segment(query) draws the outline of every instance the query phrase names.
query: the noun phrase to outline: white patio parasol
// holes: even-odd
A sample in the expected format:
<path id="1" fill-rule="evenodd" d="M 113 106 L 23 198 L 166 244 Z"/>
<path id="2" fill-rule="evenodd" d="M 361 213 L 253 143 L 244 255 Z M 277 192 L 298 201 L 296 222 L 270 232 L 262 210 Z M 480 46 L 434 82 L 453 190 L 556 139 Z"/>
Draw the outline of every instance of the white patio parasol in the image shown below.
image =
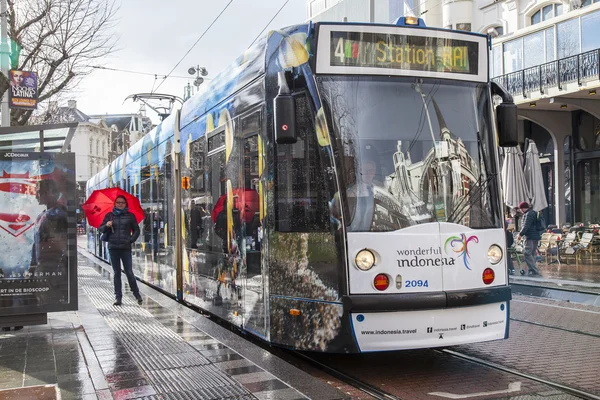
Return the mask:
<path id="1" fill-rule="evenodd" d="M 529 191 L 531 208 L 536 211 L 540 211 L 548 207 L 548 203 L 546 198 L 543 178 L 537 145 L 532 141 L 530 141 L 525 155 L 525 180 Z"/>
<path id="2" fill-rule="evenodd" d="M 518 146 L 504 148 L 504 159 L 502 169 L 502 181 L 504 198 L 504 202 L 508 207 L 513 208 L 518 207 L 519 203 L 523 201 L 530 201 L 529 191 L 525 180 L 525 176 L 523 168 L 523 157 L 520 148 Z"/>

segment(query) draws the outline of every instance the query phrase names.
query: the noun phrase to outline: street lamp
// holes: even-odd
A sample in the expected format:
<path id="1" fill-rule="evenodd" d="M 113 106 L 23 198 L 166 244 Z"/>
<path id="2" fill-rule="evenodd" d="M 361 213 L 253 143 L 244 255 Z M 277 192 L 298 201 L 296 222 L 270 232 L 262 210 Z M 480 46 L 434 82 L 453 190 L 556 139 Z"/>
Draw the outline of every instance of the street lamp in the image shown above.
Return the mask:
<path id="1" fill-rule="evenodd" d="M 208 70 L 204 67 L 200 67 L 199 65 L 197 66 L 193 66 L 188 69 L 188 73 L 191 75 L 196 75 L 196 78 L 193 83 L 197 90 L 198 90 L 200 86 L 203 83 L 204 79 L 200 76 L 207 76 L 208 74 Z"/>

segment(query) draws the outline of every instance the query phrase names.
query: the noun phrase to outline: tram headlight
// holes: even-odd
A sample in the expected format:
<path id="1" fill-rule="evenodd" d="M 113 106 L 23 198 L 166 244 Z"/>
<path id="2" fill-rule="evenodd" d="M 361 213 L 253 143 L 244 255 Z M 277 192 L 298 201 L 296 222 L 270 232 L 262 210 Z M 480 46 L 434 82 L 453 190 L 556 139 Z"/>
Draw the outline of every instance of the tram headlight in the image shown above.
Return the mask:
<path id="1" fill-rule="evenodd" d="M 502 259 L 503 255 L 502 249 L 498 245 L 494 244 L 489 247 L 488 252 L 488 258 L 490 262 L 490 263 L 494 265 L 499 263 Z"/>
<path id="2" fill-rule="evenodd" d="M 365 271 L 370 270 L 374 266 L 375 262 L 375 256 L 372 251 L 367 249 L 363 249 L 357 253 L 355 259 L 355 263 L 357 267 L 361 270 Z"/>

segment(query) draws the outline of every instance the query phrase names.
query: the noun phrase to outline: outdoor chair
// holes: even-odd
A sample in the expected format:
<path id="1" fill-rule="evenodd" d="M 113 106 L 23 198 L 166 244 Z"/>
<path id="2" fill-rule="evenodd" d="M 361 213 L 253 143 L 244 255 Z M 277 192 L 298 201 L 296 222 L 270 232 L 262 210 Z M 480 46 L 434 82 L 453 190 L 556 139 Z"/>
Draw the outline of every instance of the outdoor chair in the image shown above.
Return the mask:
<path id="1" fill-rule="evenodd" d="M 560 236 L 556 234 L 550 233 L 544 233 L 539 243 L 538 248 L 539 253 L 544 256 L 547 264 L 549 263 L 549 259 L 551 260 L 553 255 L 557 256 L 556 257 L 556 261 L 560 263 L 559 256 L 558 242 Z"/>
<path id="2" fill-rule="evenodd" d="M 579 261 L 583 260 L 584 253 L 589 256 L 590 261 L 593 261 L 594 255 L 598 254 L 599 247 L 594 235 L 592 232 L 584 232 L 580 240 L 578 248 L 576 252 L 576 261 L 579 260 Z"/>
<path id="3" fill-rule="evenodd" d="M 569 258 L 576 259 L 576 250 L 577 252 L 579 238 L 577 232 L 569 232 L 562 240 L 559 245 L 560 258 L 568 263 Z"/>

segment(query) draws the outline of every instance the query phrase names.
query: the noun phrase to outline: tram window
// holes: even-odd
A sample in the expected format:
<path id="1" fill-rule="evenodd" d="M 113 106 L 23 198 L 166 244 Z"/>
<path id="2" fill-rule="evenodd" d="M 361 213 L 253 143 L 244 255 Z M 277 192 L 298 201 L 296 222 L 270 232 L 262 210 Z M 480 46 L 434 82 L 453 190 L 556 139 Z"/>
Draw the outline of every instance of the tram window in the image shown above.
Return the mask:
<path id="1" fill-rule="evenodd" d="M 152 197 L 151 190 L 152 188 L 150 180 L 151 180 L 150 173 L 150 167 L 148 166 L 141 169 L 141 203 L 152 203 Z"/>
<path id="2" fill-rule="evenodd" d="M 260 246 L 259 227 L 261 226 L 260 219 L 258 195 L 259 188 L 258 187 L 259 180 L 258 165 L 258 136 L 252 136 L 244 140 L 244 187 L 246 191 L 244 208 L 243 209 L 242 219 L 246 222 L 246 232 L 245 234 L 247 238 L 251 237 L 247 243 L 251 243 L 251 250 L 259 250 Z"/>
<path id="3" fill-rule="evenodd" d="M 192 143 L 190 147 L 191 155 L 190 154 L 191 183 L 192 196 L 199 196 L 199 192 L 204 190 L 204 144 L 205 146 L 204 138 L 200 138 Z"/>
<path id="4" fill-rule="evenodd" d="M 226 235 L 222 232 L 227 230 L 220 225 L 223 219 L 218 217 L 220 213 L 215 214 L 216 220 L 214 222 L 211 215 L 216 205 L 221 197 L 226 195 L 226 189 L 225 185 L 226 181 L 225 170 L 225 152 L 221 151 L 207 158 L 206 187 L 206 213 L 202 218 L 202 226 L 203 234 L 202 239 L 198 244 L 198 248 L 218 252 L 227 252 L 227 246 Z M 224 212 L 225 210 L 222 206 L 220 211 Z"/>
<path id="5" fill-rule="evenodd" d="M 244 117 L 241 121 L 241 127 L 242 131 L 241 134 L 243 138 L 249 135 L 258 133 L 260 131 L 260 127 L 261 119 L 260 120 L 261 110 L 254 112 L 251 114 Z"/>
<path id="6" fill-rule="evenodd" d="M 205 196 L 205 165 L 204 151 L 206 142 L 206 138 L 202 137 L 191 143 L 190 150 L 190 167 L 186 174 L 191 178 L 189 191 L 186 195 L 190 197 L 189 208 L 186 212 L 186 222 L 187 236 L 189 243 L 186 245 L 191 248 L 198 248 L 199 242 L 204 243 L 207 233 L 205 230 L 204 220 L 208 213 L 206 210 L 207 206 L 207 196 Z"/>
<path id="7" fill-rule="evenodd" d="M 296 125 L 298 140 L 294 145 L 277 145 L 276 187 L 277 205 L 277 227 L 280 232 L 310 232 L 329 231 L 329 215 L 324 168 L 320 159 L 312 112 L 306 95 L 296 96 Z"/>
<path id="8" fill-rule="evenodd" d="M 225 133 L 226 132 L 222 131 L 212 136 L 208 137 L 208 152 L 210 152 L 219 148 L 225 146 Z"/>

